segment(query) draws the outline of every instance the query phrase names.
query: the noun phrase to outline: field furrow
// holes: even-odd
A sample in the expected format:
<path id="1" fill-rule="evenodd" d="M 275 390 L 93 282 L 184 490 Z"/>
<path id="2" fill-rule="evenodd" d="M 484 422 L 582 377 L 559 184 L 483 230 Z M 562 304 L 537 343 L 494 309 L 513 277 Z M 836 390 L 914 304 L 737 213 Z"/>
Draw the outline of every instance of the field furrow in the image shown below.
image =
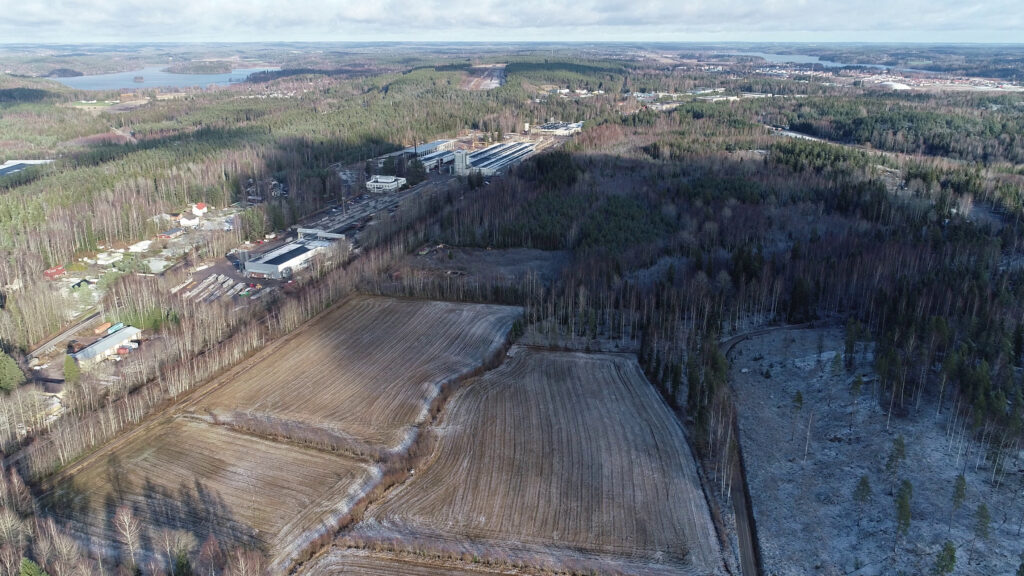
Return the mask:
<path id="1" fill-rule="evenodd" d="M 339 546 L 382 546 L 386 549 L 435 552 L 448 557 L 476 556 L 545 569 L 593 570 L 653 574 L 716 574 L 722 571 L 721 554 L 696 469 L 680 424 L 643 375 L 634 356 L 556 352 L 514 347 L 503 365 L 469 384 L 449 401 L 443 420 L 434 430 L 438 437 L 431 464 L 366 511 L 366 518 L 341 539 Z M 348 574 L 315 563 L 308 574 Z"/>
<path id="2" fill-rule="evenodd" d="M 357 297 L 318 319 L 313 326 L 292 338 L 287 346 L 270 350 L 257 360 L 261 370 L 240 370 L 227 374 L 218 389 L 193 408 L 195 413 L 222 423 L 372 457 L 401 450 L 412 438 L 414 428 L 425 421 L 429 406 L 444 385 L 476 369 L 500 350 L 506 335 L 521 310 L 513 307 Z"/>
<path id="3" fill-rule="evenodd" d="M 46 501 L 60 520 L 69 522 L 80 535 L 107 542 L 117 541 L 111 521 L 118 506 L 129 506 L 153 534 L 162 529 L 184 530 L 194 533 L 200 541 L 212 534 L 223 542 L 259 547 L 277 554 L 285 554 L 323 531 L 323 522 L 344 513 L 358 495 L 369 489 L 379 477 L 375 468 L 346 457 L 265 441 L 218 426 L 177 418 L 131 440 L 110 457 L 88 467 L 47 495 Z"/>

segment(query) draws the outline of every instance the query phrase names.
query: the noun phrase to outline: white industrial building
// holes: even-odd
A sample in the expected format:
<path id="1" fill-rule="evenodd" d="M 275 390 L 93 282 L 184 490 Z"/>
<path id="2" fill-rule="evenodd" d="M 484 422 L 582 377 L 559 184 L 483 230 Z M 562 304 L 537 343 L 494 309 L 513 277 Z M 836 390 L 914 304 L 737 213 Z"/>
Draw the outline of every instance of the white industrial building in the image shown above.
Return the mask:
<path id="1" fill-rule="evenodd" d="M 132 340 L 137 339 L 141 333 L 141 329 L 131 326 L 127 326 L 100 339 L 89 346 L 71 355 L 82 366 L 94 364 L 116 354 L 118 348 L 130 344 Z"/>
<path id="2" fill-rule="evenodd" d="M 467 175 L 472 172 L 478 172 L 485 176 L 490 176 L 526 158 L 534 152 L 535 144 L 528 142 L 511 142 L 497 144 L 475 152 L 456 151 L 454 159 L 455 173 L 459 175 Z"/>
<path id="3" fill-rule="evenodd" d="M 574 123 L 560 122 L 548 122 L 536 128 L 540 133 L 557 135 L 562 136 L 569 136 L 582 132 L 583 122 Z"/>
<path id="4" fill-rule="evenodd" d="M 403 150 L 406 152 L 410 152 L 418 156 L 422 156 L 436 152 L 453 151 L 455 147 L 456 141 L 448 139 L 443 139 L 428 143 L 414 146 Z"/>
<path id="5" fill-rule="evenodd" d="M 10 160 L 0 165 L 0 176 L 16 173 L 29 167 L 39 165 L 51 163 L 54 161 L 52 160 Z"/>
<path id="6" fill-rule="evenodd" d="M 419 160 L 427 171 L 438 170 L 445 165 L 453 162 L 455 157 L 455 152 L 447 150 L 439 150 L 423 156 L 419 156 Z"/>
<path id="7" fill-rule="evenodd" d="M 329 241 L 334 240 L 346 240 L 346 235 L 342 233 L 332 232 L 318 228 L 303 228 L 301 227 L 297 229 L 298 240 L 307 240 L 311 239 L 316 240 L 325 240 Z"/>
<path id="8" fill-rule="evenodd" d="M 408 182 L 405 178 L 394 176 L 388 176 L 376 175 L 366 182 L 366 187 L 368 191 L 379 193 L 396 191 L 403 187 Z"/>
<path id="9" fill-rule="evenodd" d="M 270 251 L 254 259 L 245 262 L 245 272 L 248 277 L 280 279 L 293 277 L 294 273 L 306 267 L 316 254 L 321 252 L 331 245 L 330 241 L 303 239 L 280 247 Z"/>
<path id="10" fill-rule="evenodd" d="M 421 157 L 439 152 L 454 151 L 457 141 L 449 139 L 442 139 L 423 144 L 412 146 L 380 156 L 375 160 L 378 167 L 384 166 L 385 159 L 411 156 L 416 157 Z"/>

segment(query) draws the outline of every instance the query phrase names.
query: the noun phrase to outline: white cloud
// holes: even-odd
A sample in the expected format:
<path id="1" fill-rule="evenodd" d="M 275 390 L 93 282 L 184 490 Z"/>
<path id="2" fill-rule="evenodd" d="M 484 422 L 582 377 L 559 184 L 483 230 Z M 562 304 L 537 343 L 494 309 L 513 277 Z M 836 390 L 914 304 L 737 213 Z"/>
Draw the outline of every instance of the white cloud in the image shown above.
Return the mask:
<path id="1" fill-rule="evenodd" d="M 989 0 L 982 2 L 907 0 L 581 0 L 570 4 L 541 0 L 277 0 L 23 0 L 0 21 L 0 42 L 58 42 L 176 40 L 230 41 L 259 40 L 535 40 L 544 41 L 567 40 L 743 40 L 1004 41 L 1019 42 L 1024 23 L 1024 11 L 1019 0 Z"/>

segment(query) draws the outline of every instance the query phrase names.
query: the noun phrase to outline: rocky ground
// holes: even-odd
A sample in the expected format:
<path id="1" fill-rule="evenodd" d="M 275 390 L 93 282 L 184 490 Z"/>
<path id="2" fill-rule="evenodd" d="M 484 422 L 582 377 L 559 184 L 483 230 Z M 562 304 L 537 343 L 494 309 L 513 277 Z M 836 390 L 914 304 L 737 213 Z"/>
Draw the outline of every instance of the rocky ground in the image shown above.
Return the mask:
<path id="1" fill-rule="evenodd" d="M 870 352 L 860 347 L 854 373 L 842 367 L 843 332 L 838 329 L 777 330 L 739 343 L 730 355 L 746 467 L 766 575 L 845 574 L 930 574 L 944 541 L 954 542 L 957 560 L 954 574 L 1014 574 L 1021 562 L 1024 540 L 1020 528 L 1024 512 L 1021 496 L 1020 453 L 1007 458 L 1003 474 L 995 473 L 982 444 L 956 432 L 949 403 L 938 414 L 936 401 L 927 397 L 905 417 L 887 416 L 888 401 L 878 402 Z M 895 485 L 905 479 L 912 483 L 911 522 L 907 535 L 896 537 Z M 894 478 L 886 470 L 886 461 L 896 438 L 903 435 L 907 453 Z M 990 537 L 976 537 L 977 509 L 983 502 L 991 514 Z M 952 506 L 955 478 L 962 471 L 968 485 L 963 506 L 954 511 Z M 868 477 L 872 496 L 861 506 L 855 501 L 854 491 L 862 475 Z M 860 394 L 854 397 L 851 384 L 859 373 L 866 382 Z M 798 409 L 793 400 L 798 391 L 803 399 Z"/>

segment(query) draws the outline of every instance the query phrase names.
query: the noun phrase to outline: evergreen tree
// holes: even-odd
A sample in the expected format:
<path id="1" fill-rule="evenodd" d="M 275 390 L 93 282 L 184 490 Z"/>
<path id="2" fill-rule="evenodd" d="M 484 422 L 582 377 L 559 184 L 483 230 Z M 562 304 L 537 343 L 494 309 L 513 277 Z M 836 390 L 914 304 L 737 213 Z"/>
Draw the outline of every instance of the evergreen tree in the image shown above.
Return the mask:
<path id="1" fill-rule="evenodd" d="M 943 545 L 937 556 L 935 564 L 932 572 L 937 575 L 946 575 L 952 573 L 955 568 L 956 562 L 955 546 L 952 542 L 947 540 Z"/>
<path id="2" fill-rule="evenodd" d="M 966 481 L 964 476 L 961 474 L 957 476 L 955 481 L 954 490 L 952 498 L 952 507 L 951 511 L 948 530 L 951 530 L 951 525 L 954 513 L 962 506 L 966 496 Z"/>
<path id="3" fill-rule="evenodd" d="M 78 364 L 73 357 L 69 355 L 65 355 L 63 365 L 64 378 L 66 382 L 72 384 L 77 383 L 81 375 L 81 370 Z"/>
<path id="4" fill-rule="evenodd" d="M 870 481 L 867 475 L 863 475 L 859 480 L 854 490 L 853 497 L 858 506 L 858 526 L 859 528 L 863 513 L 863 509 L 866 504 L 871 498 L 871 492 Z"/>
<path id="5" fill-rule="evenodd" d="M 906 448 L 903 436 L 899 435 L 894 441 L 885 465 L 886 472 L 890 475 L 894 484 L 901 463 L 905 460 L 906 454 Z"/>
<path id="6" fill-rule="evenodd" d="M 19 575 L 22 576 L 49 576 L 38 564 L 26 558 L 22 558 Z"/>
<path id="7" fill-rule="evenodd" d="M 975 518 L 976 522 L 975 527 L 975 534 L 979 539 L 986 540 L 990 537 L 991 517 L 987 507 L 985 503 L 980 503 L 976 511 Z"/>
<path id="8" fill-rule="evenodd" d="M 7 391 L 12 390 L 25 381 L 25 376 L 15 360 L 4 352 L 0 352 L 0 389 Z"/>
<path id="9" fill-rule="evenodd" d="M 903 480 L 899 489 L 896 500 L 897 512 L 897 530 L 898 534 L 906 535 L 909 530 L 911 522 L 911 510 L 912 484 L 907 480 Z"/>
<path id="10" fill-rule="evenodd" d="M 406 171 L 406 177 L 409 185 L 413 186 L 422 182 L 426 179 L 427 175 L 426 167 L 417 159 L 413 159 L 408 163 Z"/>

